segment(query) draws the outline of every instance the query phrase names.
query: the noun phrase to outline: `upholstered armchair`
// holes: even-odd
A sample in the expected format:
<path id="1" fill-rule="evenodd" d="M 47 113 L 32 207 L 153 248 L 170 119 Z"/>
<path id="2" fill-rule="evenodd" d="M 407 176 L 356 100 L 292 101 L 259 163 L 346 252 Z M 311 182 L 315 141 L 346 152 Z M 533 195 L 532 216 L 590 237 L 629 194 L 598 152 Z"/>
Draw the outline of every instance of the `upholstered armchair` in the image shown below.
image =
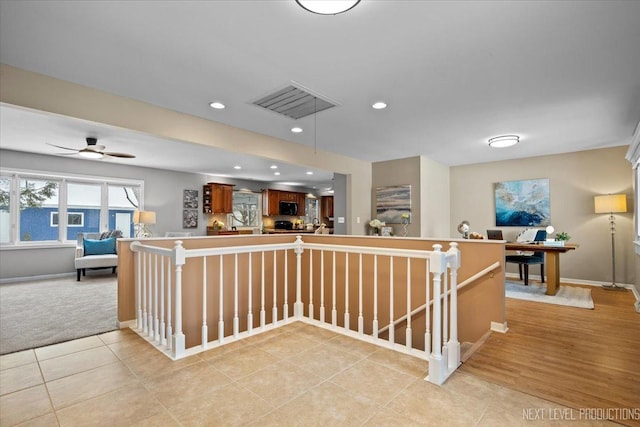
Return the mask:
<path id="1" fill-rule="evenodd" d="M 81 277 L 86 275 L 86 269 L 91 269 L 112 268 L 112 271 L 115 275 L 118 259 L 116 241 L 117 237 L 122 237 L 122 233 L 118 230 L 114 230 L 101 233 L 78 233 L 75 255 L 75 268 L 77 271 L 77 281 L 80 281 Z"/>

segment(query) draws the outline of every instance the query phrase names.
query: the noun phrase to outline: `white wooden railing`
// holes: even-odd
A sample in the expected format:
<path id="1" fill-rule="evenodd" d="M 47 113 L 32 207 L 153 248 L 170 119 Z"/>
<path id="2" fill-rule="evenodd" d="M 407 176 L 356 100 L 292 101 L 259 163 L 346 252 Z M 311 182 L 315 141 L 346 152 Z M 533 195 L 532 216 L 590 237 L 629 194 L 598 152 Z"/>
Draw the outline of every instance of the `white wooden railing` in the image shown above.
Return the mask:
<path id="1" fill-rule="evenodd" d="M 460 266 L 460 254 L 456 243 L 450 243 L 449 251 L 443 252 L 441 245 L 433 245 L 433 251 L 425 251 L 312 243 L 304 243 L 299 235 L 294 242 L 288 243 L 185 250 L 180 240 L 175 240 L 173 248 L 164 248 L 133 242 L 131 248 L 135 255 L 137 332 L 171 358 L 176 359 L 272 329 L 293 321 L 302 321 L 427 360 L 429 365 L 428 381 L 441 385 L 460 364 L 460 344 L 457 337 L 457 271 Z M 184 286 L 201 287 L 199 314 L 202 318 L 200 344 L 187 348 L 183 327 L 184 311 Z M 183 267 L 189 259 L 200 260 L 202 283 L 183 283 Z M 209 316 L 216 309 L 207 305 L 213 296 L 217 297 L 217 338 L 209 341 L 209 324 L 216 321 Z M 424 317 L 424 344 L 414 345 L 414 319 Z M 227 313 L 224 301 L 227 292 L 233 293 L 232 313 Z M 406 268 L 403 283 L 398 283 L 393 269 Z M 398 322 L 406 323 L 404 337 L 394 336 Z M 295 263 L 295 283 L 290 283 L 290 257 Z M 352 308 L 357 307 L 357 326 L 351 327 Z M 389 320 L 388 326 L 378 327 L 381 316 Z M 289 307 L 289 297 L 296 289 L 292 311 Z M 231 331 L 225 335 L 225 320 L 232 323 Z M 303 279 L 303 253 L 308 276 Z M 389 274 L 384 275 L 378 269 L 383 263 Z M 404 305 L 399 318 L 395 315 L 399 305 Z M 239 264 L 248 270 L 238 273 Z M 251 270 L 259 265 L 259 275 Z M 215 267 L 216 271 L 207 273 L 207 268 Z M 259 301 L 259 307 L 254 306 L 253 300 Z M 382 287 L 388 294 L 381 295 Z M 239 256 L 245 256 L 240 264 Z"/>

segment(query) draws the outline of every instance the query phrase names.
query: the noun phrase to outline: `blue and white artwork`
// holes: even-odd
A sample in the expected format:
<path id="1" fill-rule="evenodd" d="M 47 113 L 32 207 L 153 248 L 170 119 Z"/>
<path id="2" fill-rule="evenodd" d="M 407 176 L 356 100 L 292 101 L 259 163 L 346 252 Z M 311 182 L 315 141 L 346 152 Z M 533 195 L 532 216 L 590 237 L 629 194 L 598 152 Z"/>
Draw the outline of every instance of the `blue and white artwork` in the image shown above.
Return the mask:
<path id="1" fill-rule="evenodd" d="M 550 212 L 549 179 L 536 179 L 530 180 L 510 181 L 495 183 L 496 226 L 545 226 L 550 225 Z"/>
<path id="2" fill-rule="evenodd" d="M 411 223 L 411 185 L 399 185 L 401 186 L 378 187 L 376 190 L 376 209 L 377 219 L 388 224 L 396 223 L 399 224 L 404 222 Z"/>

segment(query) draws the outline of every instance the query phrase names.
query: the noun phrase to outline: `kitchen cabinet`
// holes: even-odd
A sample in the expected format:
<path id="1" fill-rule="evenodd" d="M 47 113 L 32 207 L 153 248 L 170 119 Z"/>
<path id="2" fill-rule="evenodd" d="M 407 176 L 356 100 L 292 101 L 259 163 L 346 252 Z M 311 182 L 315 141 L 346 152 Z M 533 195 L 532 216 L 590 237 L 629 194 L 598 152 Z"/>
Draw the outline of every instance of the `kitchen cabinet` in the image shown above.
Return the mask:
<path id="1" fill-rule="evenodd" d="M 262 191 L 263 199 L 263 215 L 270 216 L 274 216 L 279 214 L 279 202 L 280 192 L 281 191 L 277 190 L 266 189 Z"/>
<path id="2" fill-rule="evenodd" d="M 332 196 L 322 196 L 321 201 L 321 216 L 324 218 L 333 218 L 334 214 L 334 205 L 333 207 L 334 197 Z"/>
<path id="3" fill-rule="evenodd" d="M 227 213 L 231 213 L 233 208 L 233 189 L 234 185 L 213 183 L 209 183 L 203 186 L 203 213 L 208 214 Z"/>
<path id="4" fill-rule="evenodd" d="M 305 216 L 306 200 L 306 194 L 304 193 L 296 193 L 297 195 L 298 212 L 298 216 Z"/>

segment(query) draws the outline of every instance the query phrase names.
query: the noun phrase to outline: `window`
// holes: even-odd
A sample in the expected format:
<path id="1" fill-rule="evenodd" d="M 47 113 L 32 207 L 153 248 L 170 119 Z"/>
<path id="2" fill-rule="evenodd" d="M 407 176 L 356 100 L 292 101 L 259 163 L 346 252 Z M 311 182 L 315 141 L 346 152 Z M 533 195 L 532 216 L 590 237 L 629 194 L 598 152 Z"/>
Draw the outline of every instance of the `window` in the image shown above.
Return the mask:
<path id="1" fill-rule="evenodd" d="M 80 212 L 69 212 L 67 215 L 67 227 L 82 227 L 84 224 L 84 213 Z M 50 223 L 52 227 L 57 227 L 59 224 L 59 216 L 58 212 L 51 212 L 51 221 Z"/>
<path id="2" fill-rule="evenodd" d="M 259 227 L 261 219 L 261 193 L 255 193 L 247 191 L 233 191 L 233 212 L 229 214 L 228 223 L 230 226 L 241 227 Z"/>
<path id="3" fill-rule="evenodd" d="M 19 192 L 20 196 L 19 201 L 19 241 L 27 242 L 36 241 L 58 241 L 58 232 L 57 228 L 51 227 L 48 219 L 53 210 L 58 210 L 58 206 L 59 182 L 39 179 L 35 178 L 21 178 L 19 182 Z"/>
<path id="4" fill-rule="evenodd" d="M 0 244 L 4 247 L 18 246 L 49 245 L 75 241 L 79 232 L 98 232 L 110 229 L 120 229 L 125 237 L 132 236 L 132 212 L 139 208 L 143 192 L 143 181 L 59 174 L 44 172 L 1 169 L 0 174 Z"/>

